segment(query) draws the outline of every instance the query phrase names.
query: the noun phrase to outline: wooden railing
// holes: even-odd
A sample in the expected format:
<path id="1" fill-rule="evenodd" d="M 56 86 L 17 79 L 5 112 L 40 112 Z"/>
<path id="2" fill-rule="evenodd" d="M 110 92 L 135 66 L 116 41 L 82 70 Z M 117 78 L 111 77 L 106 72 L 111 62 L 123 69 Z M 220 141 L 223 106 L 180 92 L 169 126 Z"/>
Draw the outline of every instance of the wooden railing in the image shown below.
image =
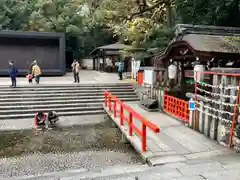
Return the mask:
<path id="1" fill-rule="evenodd" d="M 125 104 L 115 96 L 112 95 L 112 94 L 105 90 L 104 93 L 104 101 L 106 108 L 108 105 L 108 111 L 113 112 L 113 115 L 116 119 L 118 113 L 120 117 L 120 123 L 119 121 L 120 126 L 123 126 L 124 125 L 124 121 L 127 122 L 128 126 L 128 135 L 131 136 L 133 132 L 140 136 L 141 142 L 141 148 L 142 152 L 145 152 L 146 150 L 146 127 L 155 133 L 161 132 L 160 131 L 160 129 L 155 125 L 144 118 L 134 110 L 132 108 Z M 141 128 L 139 129 L 134 123 L 134 119 L 137 119 L 141 124 Z M 129 116 L 127 117 L 125 117 L 124 112 L 125 109 L 127 111 Z M 117 103 L 120 107 L 118 110 L 117 105 Z M 113 105 L 112 103 L 113 101 Z"/>
<path id="2" fill-rule="evenodd" d="M 167 95 L 167 94 L 165 91 L 164 93 L 163 99 L 164 103 L 164 109 L 163 107 L 164 112 L 168 113 L 184 121 L 186 122 L 184 123 L 189 123 L 189 114 L 188 101 L 183 100 L 172 96 Z"/>

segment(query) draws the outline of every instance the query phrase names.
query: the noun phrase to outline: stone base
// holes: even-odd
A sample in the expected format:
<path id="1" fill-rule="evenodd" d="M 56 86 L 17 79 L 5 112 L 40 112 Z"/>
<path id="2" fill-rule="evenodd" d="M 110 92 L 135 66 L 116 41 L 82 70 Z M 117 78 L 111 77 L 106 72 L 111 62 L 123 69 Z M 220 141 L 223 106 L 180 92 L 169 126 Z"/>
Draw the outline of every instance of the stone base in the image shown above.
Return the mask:
<path id="1" fill-rule="evenodd" d="M 140 107 L 149 112 L 158 112 L 159 111 L 158 107 L 157 109 L 150 109 L 145 106 L 142 104 L 140 104 Z"/>

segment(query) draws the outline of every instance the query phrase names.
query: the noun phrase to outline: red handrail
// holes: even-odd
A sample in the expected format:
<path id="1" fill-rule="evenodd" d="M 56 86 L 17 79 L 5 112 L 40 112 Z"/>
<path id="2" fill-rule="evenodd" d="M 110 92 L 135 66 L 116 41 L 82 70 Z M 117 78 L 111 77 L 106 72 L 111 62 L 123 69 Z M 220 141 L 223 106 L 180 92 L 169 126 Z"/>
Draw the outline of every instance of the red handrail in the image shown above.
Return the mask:
<path id="1" fill-rule="evenodd" d="M 154 124 L 150 122 L 143 117 L 130 107 L 129 106 L 125 104 L 115 96 L 110 93 L 106 90 L 104 92 L 104 101 L 106 108 L 108 105 L 108 109 L 111 113 L 113 110 L 113 116 L 116 117 L 118 112 L 120 116 L 120 123 L 121 127 L 123 125 L 123 121 L 126 121 L 128 125 L 129 129 L 128 130 L 128 135 L 131 136 L 133 131 L 138 135 L 140 136 L 141 140 L 141 148 L 142 152 L 145 152 L 146 150 L 146 128 L 148 128 L 152 130 L 152 131 L 156 133 L 160 132 L 160 129 Z M 134 117 L 140 121 L 141 123 L 141 129 L 140 129 L 134 125 L 133 118 Z M 129 115 L 129 117 L 128 118 L 124 116 L 124 110 L 128 111 Z M 118 104 L 120 105 L 120 109 L 118 111 L 117 107 L 117 103 Z M 113 107 L 112 104 L 112 100 L 113 102 Z"/>

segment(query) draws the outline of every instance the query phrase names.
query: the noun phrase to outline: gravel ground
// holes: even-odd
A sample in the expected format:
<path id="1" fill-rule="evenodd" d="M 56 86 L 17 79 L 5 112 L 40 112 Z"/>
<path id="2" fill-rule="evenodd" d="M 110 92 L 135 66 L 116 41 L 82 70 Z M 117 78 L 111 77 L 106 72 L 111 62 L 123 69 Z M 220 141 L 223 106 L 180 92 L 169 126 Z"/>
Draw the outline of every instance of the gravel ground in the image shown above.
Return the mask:
<path id="1" fill-rule="evenodd" d="M 6 131 L 0 133 L 0 178 L 6 178 L 14 176 L 32 175 L 33 174 L 61 171 L 70 169 L 85 168 L 89 169 L 106 167 L 108 166 L 141 163 L 141 159 L 139 156 L 129 144 L 124 144 L 121 140 L 121 135 L 117 129 L 110 126 L 108 122 L 96 125 L 74 126 L 56 130 L 47 131 L 37 134 L 35 134 L 32 130 L 16 131 Z"/>
<path id="2" fill-rule="evenodd" d="M 130 164 L 138 162 L 132 160 L 131 154 L 129 154 L 118 152 L 104 151 L 92 152 L 84 152 L 64 153 L 50 154 L 40 154 L 26 155 L 21 157 L 1 159 L 0 162 L 0 178 L 6 178 L 14 176 L 20 176 L 46 173 L 51 172 L 62 171 L 72 169 L 85 168 L 90 169 L 107 167 L 108 166 Z"/>

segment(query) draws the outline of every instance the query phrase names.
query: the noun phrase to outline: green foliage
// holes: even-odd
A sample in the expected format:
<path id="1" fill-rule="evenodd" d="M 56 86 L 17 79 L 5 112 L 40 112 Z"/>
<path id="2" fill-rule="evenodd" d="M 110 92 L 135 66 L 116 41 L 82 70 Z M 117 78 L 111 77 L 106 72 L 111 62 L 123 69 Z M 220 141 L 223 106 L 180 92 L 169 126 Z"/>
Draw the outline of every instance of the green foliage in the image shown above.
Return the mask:
<path id="1" fill-rule="evenodd" d="M 76 57 L 85 57 L 96 47 L 112 43 L 119 41 L 136 47 L 157 48 L 162 49 L 166 47 L 173 37 L 173 32 L 172 27 L 177 22 L 193 24 L 201 24 L 231 26 L 240 26 L 240 22 L 236 17 L 240 16 L 240 0 L 146 0 L 56 0 L 0 0 L 0 30 L 22 30 L 26 31 L 55 32 L 62 32 L 66 33 L 67 49 L 73 51 Z"/>
<path id="2" fill-rule="evenodd" d="M 157 27 L 159 28 L 154 28 L 151 33 L 148 37 L 144 43 L 144 44 L 147 49 L 154 48 L 158 47 L 159 49 L 163 49 L 167 47 L 169 43 L 173 38 L 174 37 L 174 33 L 173 29 L 166 28 L 162 27 Z"/>
<path id="3" fill-rule="evenodd" d="M 102 0 L 100 4 L 98 1 L 97 7 L 93 4 L 97 2 L 97 1 L 92 0 L 90 4 L 94 7 L 94 11 L 92 11 L 92 17 L 94 17 L 95 22 L 100 22 L 106 24 L 121 41 L 128 44 L 131 44 L 135 47 L 144 46 L 156 29 L 161 28 L 167 26 L 167 22 L 171 20 L 168 15 L 168 11 L 174 6 L 174 2 L 170 0 L 140 0 L 136 1 L 122 0 Z"/>
<path id="4" fill-rule="evenodd" d="M 200 24 L 212 25 L 231 26 L 235 26 L 239 27 L 240 26 L 240 22 L 236 17 L 240 17 L 240 1 L 238 0 L 220 0 L 222 1 L 216 0 L 176 0 L 177 8 L 177 10 L 181 17 L 183 23 Z"/>

